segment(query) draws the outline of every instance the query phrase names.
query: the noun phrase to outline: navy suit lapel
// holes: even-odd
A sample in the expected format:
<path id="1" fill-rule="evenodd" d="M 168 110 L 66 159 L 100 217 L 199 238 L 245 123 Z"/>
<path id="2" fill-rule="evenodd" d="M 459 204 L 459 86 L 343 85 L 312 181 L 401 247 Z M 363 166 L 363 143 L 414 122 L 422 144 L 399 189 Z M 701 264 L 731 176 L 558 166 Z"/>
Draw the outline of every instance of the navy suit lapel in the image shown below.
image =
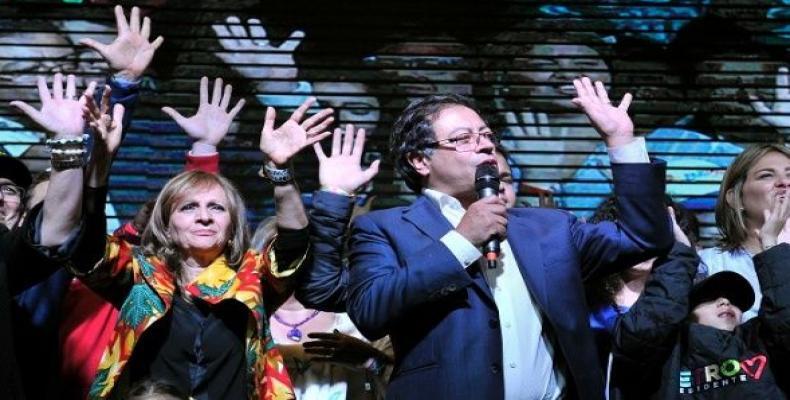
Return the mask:
<path id="1" fill-rule="evenodd" d="M 430 198 L 423 196 L 419 196 L 417 200 L 404 212 L 404 219 L 410 222 L 418 229 L 431 238 L 438 240 L 448 232 L 453 229 L 452 225 L 447 220 L 441 213 L 439 209 Z"/>
<path id="2" fill-rule="evenodd" d="M 535 300 L 540 306 L 544 311 L 548 305 L 546 273 L 538 238 L 538 234 L 528 224 L 526 219 L 522 217 L 517 217 L 509 213 L 507 232 L 508 242 L 517 262 L 522 276 L 525 281 L 527 287 Z"/>
<path id="3" fill-rule="evenodd" d="M 453 228 L 449 221 L 442 215 L 440 210 L 436 204 L 429 198 L 425 196 L 419 196 L 417 200 L 409 207 L 405 210 L 403 215 L 404 219 L 412 224 L 419 230 L 431 238 L 438 241 Z M 491 306 L 495 306 L 494 298 L 478 264 L 468 269 L 477 290 L 481 293 L 483 298 L 488 300 Z"/>

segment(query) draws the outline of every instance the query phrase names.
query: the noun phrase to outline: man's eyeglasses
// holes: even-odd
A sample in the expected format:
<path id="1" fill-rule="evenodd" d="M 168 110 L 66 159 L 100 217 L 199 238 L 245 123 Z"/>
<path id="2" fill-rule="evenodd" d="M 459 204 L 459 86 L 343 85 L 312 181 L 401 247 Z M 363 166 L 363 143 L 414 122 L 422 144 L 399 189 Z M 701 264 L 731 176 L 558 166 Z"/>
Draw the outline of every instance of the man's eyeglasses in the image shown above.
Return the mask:
<path id="1" fill-rule="evenodd" d="M 443 145 L 454 148 L 455 151 L 460 152 L 467 152 L 474 151 L 478 146 L 482 138 L 484 137 L 492 143 L 497 143 L 498 137 L 493 131 L 484 131 L 482 132 L 466 132 L 453 135 L 449 138 L 426 143 L 423 147 L 426 148 L 437 148 Z"/>
<path id="2" fill-rule="evenodd" d="M 12 184 L 5 183 L 7 184 L 0 184 L 0 193 L 5 197 L 13 197 L 21 199 L 24 194 L 24 190 L 22 187 Z"/>

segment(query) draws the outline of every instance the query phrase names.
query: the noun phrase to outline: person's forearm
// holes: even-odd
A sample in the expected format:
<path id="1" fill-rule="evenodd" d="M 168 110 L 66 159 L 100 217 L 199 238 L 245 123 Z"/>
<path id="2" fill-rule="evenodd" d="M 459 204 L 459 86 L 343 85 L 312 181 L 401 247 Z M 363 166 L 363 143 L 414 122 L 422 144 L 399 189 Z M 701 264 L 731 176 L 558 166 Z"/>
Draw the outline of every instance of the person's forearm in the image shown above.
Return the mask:
<path id="1" fill-rule="evenodd" d="M 43 207 L 43 219 L 41 229 L 41 246 L 56 246 L 63 242 L 78 224 L 82 217 L 83 173 L 83 168 L 73 168 L 60 171 L 53 169 Z"/>
<path id="2" fill-rule="evenodd" d="M 109 175 L 111 167 L 111 161 L 106 153 L 97 149 L 94 149 L 93 160 L 92 159 L 88 178 L 86 183 L 86 187 L 95 188 L 107 187 L 108 183 Z"/>
<path id="3" fill-rule="evenodd" d="M 277 218 L 277 226 L 290 229 L 302 229 L 308 226 L 308 218 L 301 199 L 301 194 L 296 183 L 293 181 L 287 184 L 279 185 L 274 185 L 274 192 L 275 210 Z"/>
<path id="4" fill-rule="evenodd" d="M 133 79 L 123 79 L 116 75 L 108 78 L 108 83 L 112 90 L 110 101 L 109 109 L 113 109 L 115 104 L 123 104 L 125 111 L 122 123 L 122 135 L 125 136 L 131 123 L 132 118 L 139 96 L 139 90 L 140 84 L 139 80 Z"/>

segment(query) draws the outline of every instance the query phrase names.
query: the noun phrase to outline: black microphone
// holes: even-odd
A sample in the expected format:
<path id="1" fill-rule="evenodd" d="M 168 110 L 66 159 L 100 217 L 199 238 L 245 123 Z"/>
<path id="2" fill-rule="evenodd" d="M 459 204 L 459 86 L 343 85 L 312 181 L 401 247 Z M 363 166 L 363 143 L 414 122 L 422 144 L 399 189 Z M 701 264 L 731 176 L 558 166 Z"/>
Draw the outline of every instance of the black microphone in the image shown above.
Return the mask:
<path id="1" fill-rule="evenodd" d="M 483 198 L 493 196 L 498 196 L 500 183 L 498 170 L 496 165 L 492 164 L 482 164 L 477 167 L 475 175 L 475 187 L 479 198 Z M 484 255 L 487 261 L 488 269 L 496 268 L 496 264 L 500 251 L 500 243 L 499 239 L 495 237 L 491 237 L 484 247 Z"/>

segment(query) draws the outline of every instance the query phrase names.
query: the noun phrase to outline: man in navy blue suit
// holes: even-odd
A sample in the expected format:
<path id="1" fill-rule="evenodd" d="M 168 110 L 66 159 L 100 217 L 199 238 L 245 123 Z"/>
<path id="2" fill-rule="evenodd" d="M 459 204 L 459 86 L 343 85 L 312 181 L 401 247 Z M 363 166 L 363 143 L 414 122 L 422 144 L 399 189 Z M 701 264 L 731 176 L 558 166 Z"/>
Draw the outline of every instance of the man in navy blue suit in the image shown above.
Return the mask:
<path id="1" fill-rule="evenodd" d="M 588 323 L 581 281 L 605 275 L 668 251 L 673 241 L 664 201 L 664 162 L 649 162 L 643 139 L 634 137 L 632 123 L 626 112 L 632 97 L 627 93 L 617 108 L 612 105 L 602 84 L 585 78 L 574 81 L 578 96 L 572 101 L 583 109 L 609 148 L 621 221 L 616 223 L 585 224 L 566 212 L 546 209 L 518 208 L 508 210 L 501 196 L 478 199 L 474 186 L 475 169 L 483 163 L 496 163 L 494 151 L 495 136 L 469 100 L 459 95 L 432 96 L 409 105 L 396 122 L 390 142 L 397 168 L 411 189 L 420 195 L 411 205 L 362 215 L 353 224 L 350 241 L 350 262 L 345 290 L 347 311 L 362 333 L 372 340 L 390 334 L 396 358 L 387 397 L 391 399 L 512 399 L 603 398 L 603 376 L 596 362 L 596 351 Z M 336 173 L 336 179 L 321 179 L 324 190 L 316 201 L 317 215 L 349 202 L 337 193 L 353 191 L 348 174 Z M 337 247 L 316 235 L 314 271 L 339 267 L 320 260 L 339 260 Z M 479 248 L 493 236 L 501 238 L 501 252 L 494 269 L 486 266 Z M 309 278 L 301 293 L 336 291 Z M 337 229 L 329 224 L 313 224 L 316 231 Z M 335 258 L 322 257 L 332 252 Z"/>

